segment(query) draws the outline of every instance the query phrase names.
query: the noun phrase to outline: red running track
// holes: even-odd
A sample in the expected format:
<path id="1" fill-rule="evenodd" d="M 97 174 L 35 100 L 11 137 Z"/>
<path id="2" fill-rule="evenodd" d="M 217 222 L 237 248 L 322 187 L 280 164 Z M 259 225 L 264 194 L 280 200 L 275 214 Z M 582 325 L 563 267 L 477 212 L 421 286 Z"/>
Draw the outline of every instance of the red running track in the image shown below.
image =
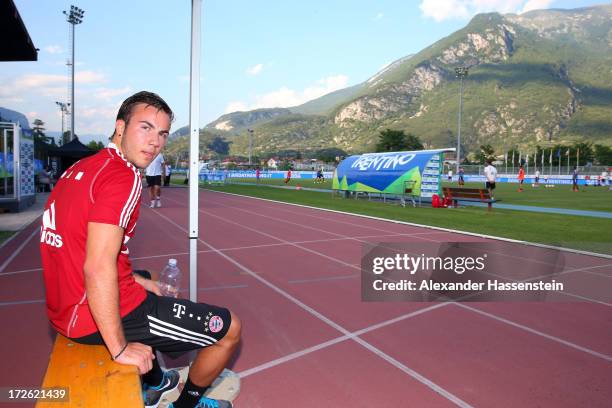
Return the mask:
<path id="1" fill-rule="evenodd" d="M 569 294 L 567 300 L 554 303 L 361 303 L 360 262 L 363 243 L 398 242 L 492 241 L 477 237 L 207 191 L 200 192 L 199 290 L 197 299 L 230 307 L 240 316 L 244 327 L 242 344 L 231 368 L 242 376 L 242 388 L 236 407 L 421 407 L 609 407 L 612 400 L 612 290 L 612 260 L 566 252 L 564 277 L 569 281 L 589 281 L 589 287 L 600 286 L 602 291 Z M 0 387 L 40 385 L 54 338 L 46 319 L 37 238 L 38 221 L 0 248 L 0 319 L 3 328 L 0 342 Z M 153 209 L 143 206 L 135 237 L 129 242 L 134 268 L 159 272 L 170 257 L 176 257 L 187 275 L 188 266 L 188 192 L 184 188 L 163 189 L 163 208 Z M 513 263 L 530 261 L 511 257 L 516 244 L 498 241 Z M 533 247 L 534 256 L 547 249 Z"/>

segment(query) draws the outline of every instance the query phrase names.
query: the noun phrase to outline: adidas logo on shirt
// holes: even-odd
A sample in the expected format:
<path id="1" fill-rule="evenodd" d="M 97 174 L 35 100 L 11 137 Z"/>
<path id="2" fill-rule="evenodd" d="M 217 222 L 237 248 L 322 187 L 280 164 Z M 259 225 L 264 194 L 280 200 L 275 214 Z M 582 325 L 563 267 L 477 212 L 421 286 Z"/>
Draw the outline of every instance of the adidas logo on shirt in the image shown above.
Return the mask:
<path id="1" fill-rule="evenodd" d="M 58 234 L 54 232 L 56 228 L 55 217 L 55 202 L 50 204 L 50 208 L 44 211 L 43 216 L 42 223 L 43 223 L 41 235 L 40 242 L 57 248 L 61 248 L 63 244 L 62 237 Z"/>

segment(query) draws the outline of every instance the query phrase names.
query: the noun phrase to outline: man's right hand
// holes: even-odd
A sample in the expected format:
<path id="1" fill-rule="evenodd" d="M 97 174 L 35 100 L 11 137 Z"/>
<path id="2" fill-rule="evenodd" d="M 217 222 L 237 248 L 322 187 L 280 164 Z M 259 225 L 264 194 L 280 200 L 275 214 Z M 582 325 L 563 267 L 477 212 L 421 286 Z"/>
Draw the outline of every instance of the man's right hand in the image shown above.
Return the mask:
<path id="1" fill-rule="evenodd" d="M 155 357 L 155 356 L 151 347 L 141 343 L 134 342 L 128 343 L 127 347 L 115 361 L 120 364 L 133 365 L 137 366 L 141 376 L 152 369 L 152 361 Z"/>

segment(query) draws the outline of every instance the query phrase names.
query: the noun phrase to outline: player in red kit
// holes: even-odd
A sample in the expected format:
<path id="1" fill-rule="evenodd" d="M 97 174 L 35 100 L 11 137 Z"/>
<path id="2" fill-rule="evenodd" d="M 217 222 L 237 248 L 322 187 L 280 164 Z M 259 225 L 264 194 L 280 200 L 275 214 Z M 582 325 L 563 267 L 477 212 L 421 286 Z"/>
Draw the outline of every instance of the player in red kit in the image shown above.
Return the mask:
<path id="1" fill-rule="evenodd" d="M 110 144 L 95 155 L 80 160 L 64 172 L 48 199 L 43 216 L 40 244 L 49 320 L 57 331 L 78 343 L 91 344 L 104 344 L 115 362 L 135 365 L 143 377 L 145 406 L 156 407 L 162 396 L 178 387 L 178 372 L 174 370 L 163 372 L 154 358 L 154 351 L 175 351 L 200 350 L 189 372 L 189 378 L 178 400 L 173 403 L 175 408 L 192 407 L 208 403 L 204 393 L 228 362 L 240 338 L 240 323 L 237 317 L 226 308 L 174 298 L 161 296 L 157 283 L 133 274 L 127 243 L 133 235 L 138 217 L 142 186 L 138 169 L 147 167 L 165 145 L 173 115 L 168 105 L 158 95 L 141 91 L 125 100 L 119 110 Z M 228 401 L 214 401 L 220 407 L 232 407 Z"/>

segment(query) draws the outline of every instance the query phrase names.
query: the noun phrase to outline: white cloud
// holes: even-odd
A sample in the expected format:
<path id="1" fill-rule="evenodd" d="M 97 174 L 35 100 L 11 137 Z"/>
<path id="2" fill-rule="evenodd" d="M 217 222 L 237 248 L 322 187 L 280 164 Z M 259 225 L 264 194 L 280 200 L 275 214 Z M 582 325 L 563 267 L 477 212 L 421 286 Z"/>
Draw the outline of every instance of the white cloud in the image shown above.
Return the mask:
<path id="1" fill-rule="evenodd" d="M 44 50 L 47 52 L 51 54 L 58 54 L 63 52 L 63 48 L 61 46 L 57 45 L 49 45 L 44 48 Z"/>
<path id="2" fill-rule="evenodd" d="M 248 106 L 243 102 L 237 101 L 233 101 L 228 104 L 226 108 L 224 113 L 229 113 L 234 112 L 245 111 L 249 110 Z"/>
<path id="3" fill-rule="evenodd" d="M 377 21 L 383 19 L 384 15 L 384 13 L 380 12 L 375 16 L 374 20 Z"/>
<path id="4" fill-rule="evenodd" d="M 457 18 L 466 18 L 470 16 L 465 1 L 457 0 L 423 0 L 419 6 L 424 16 L 432 18 L 438 22 L 448 19 Z"/>
<path id="5" fill-rule="evenodd" d="M 95 98 L 106 100 L 110 100 L 118 96 L 125 95 L 131 92 L 132 88 L 128 86 L 121 88 L 99 88 L 94 91 L 92 95 Z"/>
<path id="6" fill-rule="evenodd" d="M 78 122 L 76 125 L 76 134 L 98 134 L 109 135 L 112 133 L 119 104 L 113 103 L 98 107 L 86 106 L 79 107 L 77 104 L 76 113 Z"/>
<path id="7" fill-rule="evenodd" d="M 28 89 L 51 87 L 59 85 L 65 85 L 70 81 L 67 75 L 43 74 L 26 74 L 20 76 L 15 79 L 13 88 L 17 91 L 22 92 Z M 93 84 L 105 82 L 106 78 L 105 75 L 97 72 L 89 71 L 77 71 L 75 74 L 75 83 L 86 84 Z"/>
<path id="8" fill-rule="evenodd" d="M 553 0 L 529 0 L 524 6 L 520 13 L 524 13 L 533 10 L 543 9 L 547 9 L 551 4 Z"/>
<path id="9" fill-rule="evenodd" d="M 235 101 L 230 102 L 225 109 L 225 113 L 251 110 L 261 108 L 286 107 L 296 106 L 334 91 L 347 87 L 349 78 L 345 75 L 336 75 L 324 78 L 317 81 L 312 85 L 307 87 L 300 91 L 297 91 L 284 86 L 274 91 L 261 95 L 255 97 L 253 102 Z"/>
<path id="10" fill-rule="evenodd" d="M 251 75 L 255 75 L 259 74 L 262 70 L 264 66 L 263 64 L 259 63 L 254 66 L 247 69 L 246 72 L 247 74 Z"/>
<path id="11" fill-rule="evenodd" d="M 431 18 L 438 22 L 451 19 L 464 19 L 469 18 L 478 13 L 488 12 L 513 13 L 519 13 L 538 8 L 547 8 L 553 0 L 451 0 L 422 0 L 419 6 L 424 16 Z"/>
<path id="12" fill-rule="evenodd" d="M 75 83 L 86 84 L 94 84 L 101 83 L 106 81 L 106 76 L 102 73 L 91 71 L 75 71 Z"/>

